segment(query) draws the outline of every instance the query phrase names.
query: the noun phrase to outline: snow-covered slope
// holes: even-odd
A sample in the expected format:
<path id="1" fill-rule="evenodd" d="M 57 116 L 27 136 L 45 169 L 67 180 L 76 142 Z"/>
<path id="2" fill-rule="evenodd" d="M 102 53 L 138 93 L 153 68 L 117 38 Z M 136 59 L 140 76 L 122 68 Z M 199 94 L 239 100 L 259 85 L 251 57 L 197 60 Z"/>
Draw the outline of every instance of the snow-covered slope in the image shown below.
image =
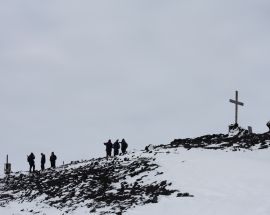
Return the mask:
<path id="1" fill-rule="evenodd" d="M 158 204 L 152 204 L 136 208 L 128 213 L 130 215 L 143 215 L 151 213 L 160 215 L 167 214 L 200 215 L 237 215 L 241 214 L 250 215 L 270 215 L 270 175 L 269 171 L 270 161 L 270 150 L 263 150 L 240 152 L 233 152 L 193 149 L 188 151 L 179 149 L 170 149 L 171 154 L 163 153 L 158 155 L 157 163 L 162 166 L 161 170 L 165 172 L 164 177 L 172 181 L 173 187 L 179 189 L 186 191 L 195 196 L 192 198 L 182 198 L 178 199 L 173 197 L 163 197 Z"/>
<path id="2" fill-rule="evenodd" d="M 269 171 L 270 159 L 269 143 L 270 137 L 269 133 L 263 134 L 252 134 L 239 137 L 230 137 L 226 135 L 209 135 L 193 139 L 174 140 L 171 144 L 153 147 L 153 149 L 133 152 L 127 155 L 107 160 L 102 158 L 65 165 L 55 170 L 48 170 L 44 173 L 31 175 L 27 173 L 18 173 L 11 176 L 9 180 L 1 178 L 0 189 L 1 204 L 0 215 L 8 215 L 12 214 L 21 215 L 36 214 L 49 215 L 72 214 L 76 215 L 87 214 L 118 214 L 142 215 L 152 213 L 156 214 L 213 215 L 243 214 L 250 215 L 270 215 L 270 175 Z"/>

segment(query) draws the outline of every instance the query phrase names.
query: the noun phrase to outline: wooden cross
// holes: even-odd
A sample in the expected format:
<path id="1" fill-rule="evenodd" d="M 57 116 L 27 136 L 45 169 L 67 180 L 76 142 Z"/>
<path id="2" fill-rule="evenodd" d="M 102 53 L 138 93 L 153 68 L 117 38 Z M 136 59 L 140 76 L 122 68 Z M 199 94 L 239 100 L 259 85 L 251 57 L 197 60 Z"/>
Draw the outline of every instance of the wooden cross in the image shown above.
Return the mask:
<path id="1" fill-rule="evenodd" d="M 239 123 L 238 122 L 238 105 L 243 106 L 244 106 L 244 103 L 238 101 L 238 91 L 236 91 L 235 94 L 235 100 L 230 99 L 229 102 L 230 100 L 230 102 L 235 104 L 235 124 Z"/>

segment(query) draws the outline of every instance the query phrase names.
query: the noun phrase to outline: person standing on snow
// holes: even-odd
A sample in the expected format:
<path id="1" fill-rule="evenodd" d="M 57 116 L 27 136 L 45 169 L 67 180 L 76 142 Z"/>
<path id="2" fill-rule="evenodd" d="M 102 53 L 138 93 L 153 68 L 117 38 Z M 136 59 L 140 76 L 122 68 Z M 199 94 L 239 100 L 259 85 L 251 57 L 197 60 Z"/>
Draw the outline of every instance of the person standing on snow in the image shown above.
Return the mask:
<path id="1" fill-rule="evenodd" d="M 56 160 L 57 158 L 55 154 L 53 153 L 55 152 L 52 152 L 50 157 L 51 167 L 54 168 L 56 167 Z"/>
<path id="2" fill-rule="evenodd" d="M 104 143 L 104 144 L 106 147 L 106 156 L 107 158 L 112 156 L 111 155 L 113 145 L 110 139 L 109 138 L 108 142 Z"/>
<path id="3" fill-rule="evenodd" d="M 128 147 L 127 141 L 126 143 L 125 139 L 122 139 L 121 144 L 121 148 L 122 154 L 126 154 L 126 151 Z"/>
<path id="4" fill-rule="evenodd" d="M 269 129 L 269 133 L 270 131 L 270 121 L 268 121 L 267 124 L 266 124 Z"/>
<path id="5" fill-rule="evenodd" d="M 113 146 L 114 152 L 114 156 L 120 155 L 119 154 L 119 152 L 120 146 L 118 138 L 114 143 Z"/>
<path id="6" fill-rule="evenodd" d="M 45 154 L 41 153 L 41 170 L 44 171 L 45 169 L 45 165 L 46 159 Z"/>
<path id="7" fill-rule="evenodd" d="M 27 160 L 29 164 L 30 168 L 29 169 L 30 174 L 31 173 L 33 169 L 33 172 L 35 172 L 35 156 L 32 152 L 28 157 L 27 155 Z"/>

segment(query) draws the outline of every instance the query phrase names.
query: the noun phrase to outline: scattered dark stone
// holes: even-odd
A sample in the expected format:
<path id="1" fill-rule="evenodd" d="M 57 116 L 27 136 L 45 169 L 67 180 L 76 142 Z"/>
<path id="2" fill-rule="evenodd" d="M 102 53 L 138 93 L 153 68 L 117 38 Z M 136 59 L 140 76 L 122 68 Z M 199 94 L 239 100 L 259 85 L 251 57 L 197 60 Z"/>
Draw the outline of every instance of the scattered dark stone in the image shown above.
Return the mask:
<path id="1" fill-rule="evenodd" d="M 165 186 L 167 183 L 167 181 L 162 181 L 160 184 L 160 186 Z"/>
<path id="2" fill-rule="evenodd" d="M 106 160 L 107 159 L 94 159 L 84 164 L 85 161 L 80 162 L 81 166 L 73 168 L 72 164 L 68 164 L 64 167 L 58 168 L 57 171 L 49 169 L 39 174 L 23 174 L 11 175 L 6 180 L 0 179 L 0 206 L 5 206 L 15 198 L 10 193 L 16 194 L 16 200 L 21 201 L 32 201 L 43 195 L 46 197 L 41 202 L 49 205 L 58 209 L 64 209 L 68 213 L 74 210 L 87 200 L 94 200 L 93 203 L 84 203 L 91 213 L 96 213 L 101 215 L 110 214 L 113 210 L 113 214 L 121 214 L 134 206 L 158 202 L 158 197 L 164 195 L 171 195 L 179 191 L 168 188 L 171 184 L 166 181 L 144 182 L 144 178 L 148 177 L 149 173 L 156 170 L 159 166 L 154 161 L 152 157 L 136 157 L 131 159 L 127 158 Z M 128 184 L 125 180 L 128 177 L 136 177 L 134 182 Z M 110 212 L 99 211 L 101 208 L 111 208 Z M 115 187 L 117 182 L 118 184 L 117 188 Z M 33 214 L 37 212 L 32 211 Z"/>
<path id="3" fill-rule="evenodd" d="M 162 172 L 156 172 L 158 173 L 154 176 L 165 174 Z"/>
<path id="4" fill-rule="evenodd" d="M 190 193 L 179 193 L 178 192 L 177 197 L 193 197 L 195 196 L 188 194 Z"/>

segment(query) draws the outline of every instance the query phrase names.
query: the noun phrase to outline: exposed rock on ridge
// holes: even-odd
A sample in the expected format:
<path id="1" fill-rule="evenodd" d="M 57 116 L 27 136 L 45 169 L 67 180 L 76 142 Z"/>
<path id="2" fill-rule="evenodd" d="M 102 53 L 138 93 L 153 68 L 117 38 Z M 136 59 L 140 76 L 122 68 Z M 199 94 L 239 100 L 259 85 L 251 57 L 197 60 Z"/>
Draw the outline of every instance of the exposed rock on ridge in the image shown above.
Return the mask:
<path id="1" fill-rule="evenodd" d="M 129 157 L 120 157 L 108 160 L 102 158 L 63 166 L 55 170 L 47 170 L 41 173 L 27 174 L 19 174 L 11 175 L 5 179 L 1 179 L 0 197 L 1 197 L 0 203 L 2 207 L 7 205 L 11 201 L 15 200 L 20 202 L 37 200 L 40 202 L 45 203 L 62 211 L 68 213 L 80 207 L 85 207 L 89 208 L 89 212 L 95 212 L 98 214 L 120 214 L 137 205 L 141 205 L 158 202 L 159 196 L 164 195 L 170 195 L 174 193 L 179 197 L 190 196 L 186 193 L 180 193 L 176 190 L 170 189 L 170 183 L 164 180 L 159 180 L 156 176 L 160 174 L 158 171 L 159 166 L 154 162 L 154 158 L 141 156 L 136 158 L 134 155 Z M 39 214 L 39 211 L 30 211 L 34 214 Z"/>

